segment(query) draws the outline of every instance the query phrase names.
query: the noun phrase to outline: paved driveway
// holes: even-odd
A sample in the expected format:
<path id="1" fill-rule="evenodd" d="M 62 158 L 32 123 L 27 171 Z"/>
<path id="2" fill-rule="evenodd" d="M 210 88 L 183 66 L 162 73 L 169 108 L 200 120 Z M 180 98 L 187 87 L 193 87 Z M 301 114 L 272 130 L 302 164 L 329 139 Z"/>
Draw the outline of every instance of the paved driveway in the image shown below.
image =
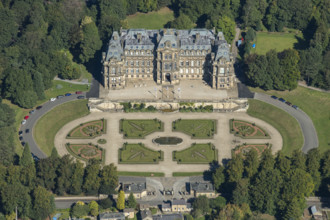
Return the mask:
<path id="1" fill-rule="evenodd" d="M 319 147 L 318 146 L 318 137 L 316 131 L 316 130 L 312 121 L 306 113 L 299 109 L 297 110 L 280 101 L 273 99 L 268 95 L 260 93 L 255 93 L 255 99 L 268 103 L 277 107 L 285 111 L 295 118 L 298 122 L 302 130 L 303 135 L 304 139 L 304 143 L 302 149 L 303 152 L 306 153 L 311 149 Z"/>

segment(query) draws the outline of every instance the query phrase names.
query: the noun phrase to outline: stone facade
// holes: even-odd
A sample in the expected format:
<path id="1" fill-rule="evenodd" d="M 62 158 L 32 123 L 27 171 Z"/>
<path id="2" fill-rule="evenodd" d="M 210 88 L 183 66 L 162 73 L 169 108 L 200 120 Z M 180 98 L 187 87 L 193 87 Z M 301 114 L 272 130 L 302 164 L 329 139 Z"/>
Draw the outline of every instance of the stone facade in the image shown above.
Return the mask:
<path id="1" fill-rule="evenodd" d="M 158 30 L 130 29 L 128 30 L 121 30 L 120 33 L 114 32 L 110 40 L 107 52 L 102 54 L 103 72 L 103 83 L 104 88 L 109 90 L 118 89 L 123 89 L 126 85 L 128 81 L 141 80 L 153 80 L 159 85 L 178 85 L 180 80 L 191 79 L 204 79 L 212 88 L 219 89 L 229 89 L 235 86 L 236 80 L 233 67 L 234 59 L 230 52 L 230 46 L 225 40 L 222 32 L 216 34 L 214 30 L 200 29 L 182 30 L 168 29 Z"/>

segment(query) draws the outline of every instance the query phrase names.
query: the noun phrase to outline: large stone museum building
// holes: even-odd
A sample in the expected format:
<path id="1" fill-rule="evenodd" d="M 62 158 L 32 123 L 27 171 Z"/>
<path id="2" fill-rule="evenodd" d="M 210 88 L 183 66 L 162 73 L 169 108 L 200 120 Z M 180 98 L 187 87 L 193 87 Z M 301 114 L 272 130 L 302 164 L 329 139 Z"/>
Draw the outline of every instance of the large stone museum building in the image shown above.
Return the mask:
<path id="1" fill-rule="evenodd" d="M 234 59 L 230 52 L 230 46 L 226 41 L 222 32 L 216 34 L 214 30 L 200 29 L 182 30 L 168 29 L 158 30 L 130 29 L 128 30 L 121 30 L 120 33 L 114 32 L 109 42 L 107 52 L 102 54 L 103 72 L 103 85 L 105 89 L 111 90 L 124 88 L 129 81 L 148 80 L 153 80 L 159 85 L 179 85 L 181 80 L 191 80 L 198 79 L 203 80 L 215 89 L 229 89 L 234 87 L 236 82 L 233 65 Z"/>

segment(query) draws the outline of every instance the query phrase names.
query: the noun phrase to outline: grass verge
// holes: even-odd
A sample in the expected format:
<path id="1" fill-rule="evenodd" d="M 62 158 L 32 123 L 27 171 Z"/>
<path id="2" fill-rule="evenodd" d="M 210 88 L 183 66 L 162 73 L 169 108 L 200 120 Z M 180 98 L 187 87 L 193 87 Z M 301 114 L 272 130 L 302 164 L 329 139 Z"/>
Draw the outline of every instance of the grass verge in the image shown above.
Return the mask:
<path id="1" fill-rule="evenodd" d="M 206 144 L 192 144 L 191 147 L 185 149 L 181 151 L 173 151 L 172 153 L 174 162 L 175 160 L 179 164 L 207 164 L 218 160 L 218 152 L 214 145 L 210 143 Z"/>
<path id="2" fill-rule="evenodd" d="M 128 28 L 136 28 L 155 29 L 159 29 L 163 28 L 165 24 L 166 24 L 170 21 L 174 20 L 174 15 L 173 11 L 166 7 L 165 7 L 157 11 L 155 11 L 147 13 L 141 13 L 139 12 L 133 15 L 128 16 L 126 20 L 128 25 Z"/>
<path id="3" fill-rule="evenodd" d="M 149 177 L 164 177 L 165 175 L 164 173 L 158 172 L 138 172 L 122 171 L 118 171 L 118 176 L 132 176 Z"/>
<path id="4" fill-rule="evenodd" d="M 202 139 L 213 138 L 214 133 L 216 133 L 216 120 L 196 120 L 182 119 L 178 119 L 172 123 L 172 131 L 178 131 L 186 134 L 191 136 L 193 138 L 200 138 Z"/>
<path id="5" fill-rule="evenodd" d="M 202 172 L 173 172 L 172 175 L 174 177 L 180 177 L 195 176 L 203 176 L 204 173 Z"/>
<path id="6" fill-rule="evenodd" d="M 123 147 L 119 149 L 119 163 L 132 164 L 158 164 L 160 160 L 161 161 L 162 161 L 164 156 L 162 151 L 155 151 L 150 149 L 146 147 L 142 144 L 141 143 L 137 144 L 129 144 L 125 143 Z"/>
<path id="7" fill-rule="evenodd" d="M 278 130 L 282 137 L 283 141 L 283 145 L 282 152 L 289 156 L 294 149 L 300 149 L 303 144 L 303 138 L 301 129 L 296 119 L 284 111 L 272 105 L 253 99 L 249 99 L 249 108 L 247 112 L 250 116 L 260 119 L 268 123 Z"/>
<path id="8" fill-rule="evenodd" d="M 84 116 L 88 115 L 89 113 L 87 106 L 87 100 L 78 100 L 73 102 L 65 103 L 56 107 L 48 112 L 38 120 L 33 130 L 34 138 L 37 144 L 45 154 L 49 156 L 54 145 L 54 139 L 57 132 L 66 124 L 71 121 Z"/>
<path id="9" fill-rule="evenodd" d="M 275 91 L 271 90 L 266 92 L 260 89 L 253 88 L 250 90 L 257 92 L 262 92 L 271 95 L 275 95 L 279 97 L 283 97 L 286 100 L 290 102 L 294 105 L 296 105 L 306 113 L 312 120 L 314 125 L 317 132 L 319 143 L 319 151 L 324 152 L 330 148 L 330 140 L 329 136 L 330 126 L 330 93 L 321 92 L 298 86 L 298 88 L 294 90 L 290 91 Z"/>

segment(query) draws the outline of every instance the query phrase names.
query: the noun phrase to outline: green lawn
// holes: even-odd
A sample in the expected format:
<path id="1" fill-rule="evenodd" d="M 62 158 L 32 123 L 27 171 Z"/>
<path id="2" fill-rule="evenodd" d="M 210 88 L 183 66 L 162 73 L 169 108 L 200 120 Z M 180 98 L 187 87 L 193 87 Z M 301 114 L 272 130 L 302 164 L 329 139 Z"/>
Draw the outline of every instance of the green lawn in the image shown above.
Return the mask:
<path id="1" fill-rule="evenodd" d="M 202 172 L 173 172 L 172 175 L 174 177 L 180 177 L 195 176 L 203 176 L 204 173 Z"/>
<path id="2" fill-rule="evenodd" d="M 316 129 L 319 141 L 319 148 L 322 153 L 330 148 L 330 140 L 329 136 L 330 126 L 330 93 L 326 93 L 313 90 L 299 86 L 298 88 L 292 91 L 268 91 L 266 92 L 260 89 L 252 89 L 253 91 L 262 92 L 266 93 L 270 95 L 275 95 L 281 97 L 295 105 L 299 106 L 305 113 L 309 115 L 309 116 L 313 122 Z"/>
<path id="3" fill-rule="evenodd" d="M 285 49 L 293 48 L 295 43 L 299 42 L 298 41 L 296 37 L 301 38 L 302 38 L 302 34 L 295 35 L 297 34 L 293 33 L 281 33 L 257 32 L 257 37 L 255 42 L 254 43 L 256 44 L 256 48 L 251 50 L 251 53 L 255 52 L 258 54 L 266 54 L 269 50 L 274 49 L 278 52 L 282 51 Z"/>
<path id="4" fill-rule="evenodd" d="M 186 163 L 190 164 L 199 163 L 203 164 L 205 163 L 207 164 L 215 160 L 216 162 L 218 159 L 218 152 L 213 145 L 213 144 L 208 143 L 210 144 L 194 144 L 190 147 L 181 151 L 174 151 L 173 154 L 173 160 L 176 161 L 181 164 Z"/>
<path id="5" fill-rule="evenodd" d="M 164 177 L 165 175 L 164 173 L 158 172 L 138 172 L 122 171 L 118 171 L 118 176 L 133 176 L 150 177 Z"/>
<path id="6" fill-rule="evenodd" d="M 282 150 L 286 155 L 290 155 L 293 150 L 302 148 L 303 142 L 303 138 L 301 129 L 296 119 L 284 111 L 272 105 L 253 99 L 249 99 L 249 108 L 247 112 L 249 115 L 260 119 L 265 121 L 271 125 L 279 131 L 282 137 L 283 141 L 283 146 Z"/>
<path id="7" fill-rule="evenodd" d="M 124 134 L 124 138 L 144 138 L 145 136 L 157 131 L 163 131 L 163 123 L 160 121 L 156 119 L 135 120 L 124 119 L 120 119 L 120 132 Z"/>
<path id="8" fill-rule="evenodd" d="M 152 163 L 156 164 L 160 161 L 158 160 L 163 160 L 163 158 L 162 151 L 155 151 L 150 149 L 146 147 L 142 144 L 124 144 L 123 148 L 119 149 L 119 163 L 139 164 L 142 163 L 142 164 L 147 163 Z"/>
<path id="9" fill-rule="evenodd" d="M 191 136 L 193 138 L 204 138 L 202 139 L 209 138 L 213 138 L 214 133 L 216 133 L 216 120 L 196 120 L 188 119 L 190 120 L 183 119 L 179 119 L 173 122 L 172 130 L 182 132 L 186 134 Z"/>
<path id="10" fill-rule="evenodd" d="M 141 13 L 139 12 L 133 15 L 128 16 L 126 20 L 128 25 L 128 28 L 136 28 L 155 29 L 159 29 L 164 28 L 164 25 L 170 21 L 174 20 L 174 15 L 173 11 L 166 7 L 159 10 L 160 11 L 155 11 L 147 13 Z"/>
<path id="11" fill-rule="evenodd" d="M 50 111 L 40 118 L 33 129 L 33 133 L 35 140 L 37 144 L 46 155 L 50 155 L 51 151 L 54 146 L 54 139 L 57 132 L 66 124 L 71 121 L 89 114 L 89 111 L 87 105 L 87 100 L 78 100 L 73 102 L 65 103 L 56 107 Z"/>

